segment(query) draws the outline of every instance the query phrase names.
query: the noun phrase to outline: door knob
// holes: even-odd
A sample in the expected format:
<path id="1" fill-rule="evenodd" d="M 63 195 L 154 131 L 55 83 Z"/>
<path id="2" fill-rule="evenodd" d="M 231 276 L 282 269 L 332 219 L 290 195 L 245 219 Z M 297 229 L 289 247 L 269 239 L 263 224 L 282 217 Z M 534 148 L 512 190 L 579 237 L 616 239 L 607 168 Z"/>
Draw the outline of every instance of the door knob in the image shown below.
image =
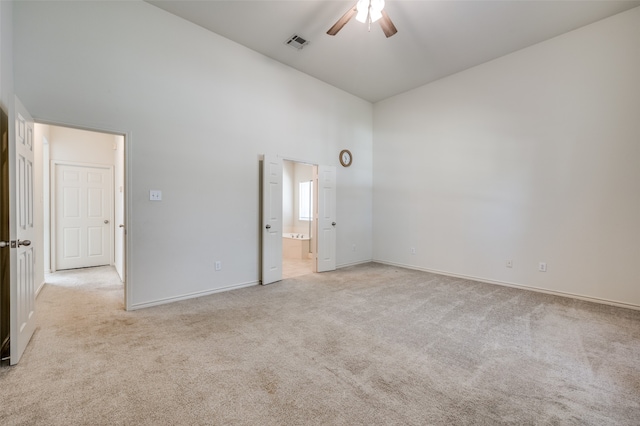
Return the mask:
<path id="1" fill-rule="evenodd" d="M 124 228 L 124 224 L 120 224 L 119 226 L 120 228 Z"/>
<path id="2" fill-rule="evenodd" d="M 12 248 L 16 248 L 20 246 L 30 246 L 32 241 L 28 240 L 20 240 L 14 241 L 16 240 L 12 241 L 0 241 L 0 248 L 8 247 Z"/>
<path id="3" fill-rule="evenodd" d="M 266 229 L 270 229 L 271 227 L 270 223 L 269 225 L 268 223 L 266 226 Z"/>
<path id="4" fill-rule="evenodd" d="M 104 223 L 107 224 L 109 223 L 109 220 L 104 220 Z"/>
<path id="5" fill-rule="evenodd" d="M 332 226 L 336 226 L 336 222 L 332 222 Z"/>

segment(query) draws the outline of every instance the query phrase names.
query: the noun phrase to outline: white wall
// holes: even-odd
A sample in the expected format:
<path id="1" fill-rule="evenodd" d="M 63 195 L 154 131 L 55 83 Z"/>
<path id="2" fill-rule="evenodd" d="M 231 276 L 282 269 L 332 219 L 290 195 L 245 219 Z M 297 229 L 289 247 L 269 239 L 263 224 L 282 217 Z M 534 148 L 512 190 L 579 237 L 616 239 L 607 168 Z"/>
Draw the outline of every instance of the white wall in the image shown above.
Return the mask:
<path id="1" fill-rule="evenodd" d="M 640 44 L 640 7 L 629 11 L 374 105 L 374 260 L 424 269 L 640 306 Z M 541 260 L 549 265 L 546 273 L 536 271 Z M 504 267 L 507 259 L 513 260 L 513 269 Z"/>
<path id="2" fill-rule="evenodd" d="M 0 4 L 0 105 L 7 113 L 9 117 L 9 123 L 13 123 L 13 114 L 14 108 L 13 104 L 14 92 L 13 69 L 13 2 L 2 1 Z"/>
<path id="3" fill-rule="evenodd" d="M 257 282 L 259 278 L 259 154 L 268 153 L 318 164 L 337 165 L 340 150 L 348 147 L 355 156 L 354 165 L 338 173 L 337 205 L 340 228 L 337 235 L 337 265 L 371 260 L 372 224 L 372 105 L 143 2 L 19 2 L 14 5 L 16 91 L 36 119 L 120 132 L 127 135 L 127 158 L 129 194 L 127 298 L 130 309 Z M 163 202 L 149 202 L 149 189 L 163 190 Z M 222 261 L 223 271 L 214 272 L 215 260 Z M 351 252 L 351 244 L 357 244 L 358 251 Z"/>
<path id="4" fill-rule="evenodd" d="M 54 160 L 114 166 L 116 161 L 115 153 L 117 146 L 117 141 L 121 136 L 58 126 L 50 126 L 50 159 Z"/>

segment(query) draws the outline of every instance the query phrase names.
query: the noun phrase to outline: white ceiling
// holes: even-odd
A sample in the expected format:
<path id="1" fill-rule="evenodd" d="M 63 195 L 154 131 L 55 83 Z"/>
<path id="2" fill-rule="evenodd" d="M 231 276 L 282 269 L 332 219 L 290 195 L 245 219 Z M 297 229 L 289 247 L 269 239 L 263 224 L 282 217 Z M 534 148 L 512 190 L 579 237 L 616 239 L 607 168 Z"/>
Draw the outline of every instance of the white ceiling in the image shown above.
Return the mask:
<path id="1" fill-rule="evenodd" d="M 593 1 L 575 0 L 507 0 L 497 1 L 475 0 L 468 1 L 448 0 L 387 0 L 385 9 L 397 28 L 399 33 L 387 39 L 377 23 L 373 24 L 369 33 L 367 26 L 353 19 L 334 37 L 325 33 L 357 1 L 295 0 L 274 1 L 270 0 L 146 0 L 154 5 L 267 56 L 368 101 L 375 102 L 474 66 L 640 5 L 640 1 L 597 0 Z M 294 33 L 310 41 L 309 45 L 299 51 L 283 44 Z"/>

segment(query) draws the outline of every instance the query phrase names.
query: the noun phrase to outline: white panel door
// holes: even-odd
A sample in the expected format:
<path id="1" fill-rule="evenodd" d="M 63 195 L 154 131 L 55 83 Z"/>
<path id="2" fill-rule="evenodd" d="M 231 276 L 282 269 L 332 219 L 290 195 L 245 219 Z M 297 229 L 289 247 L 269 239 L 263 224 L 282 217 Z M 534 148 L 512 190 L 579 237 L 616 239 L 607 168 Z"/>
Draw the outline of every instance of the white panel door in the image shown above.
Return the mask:
<path id="1" fill-rule="evenodd" d="M 268 284 L 282 280 L 282 193 L 283 167 L 282 160 L 276 157 L 269 156 L 265 155 L 263 163 L 262 214 L 262 284 Z"/>
<path id="2" fill-rule="evenodd" d="M 332 271 L 336 269 L 336 168 L 333 166 L 327 166 L 319 165 L 318 170 L 318 209 L 317 236 L 318 240 L 317 267 L 318 272 Z"/>
<path id="3" fill-rule="evenodd" d="M 10 212 L 10 226 L 16 228 L 16 238 L 12 241 L 11 259 L 10 322 L 10 365 L 16 364 L 20 359 L 35 330 L 35 303 L 36 289 L 34 279 L 35 249 L 34 208 L 33 198 L 34 184 L 34 126 L 33 120 L 20 101 L 16 97 L 15 104 L 15 156 L 9 160 L 14 163 L 15 179 L 15 185 L 10 189 L 16 193 L 10 197 L 16 202 Z"/>
<path id="4" fill-rule="evenodd" d="M 92 167 L 79 165 L 61 164 L 55 164 L 55 269 L 59 270 L 107 265 L 111 264 L 113 231 L 112 230 L 112 169 L 108 167 Z"/>

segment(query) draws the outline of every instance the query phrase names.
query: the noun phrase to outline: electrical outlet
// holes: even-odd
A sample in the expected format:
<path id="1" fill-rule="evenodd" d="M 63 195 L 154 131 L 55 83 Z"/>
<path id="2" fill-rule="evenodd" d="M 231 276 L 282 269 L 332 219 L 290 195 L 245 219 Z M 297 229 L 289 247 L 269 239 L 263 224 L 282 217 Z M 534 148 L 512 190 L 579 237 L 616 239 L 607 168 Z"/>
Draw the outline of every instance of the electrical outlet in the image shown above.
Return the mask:
<path id="1" fill-rule="evenodd" d="M 506 263 L 506 267 L 508 268 L 512 268 L 513 266 L 513 261 L 511 260 L 507 260 Z"/>
<path id="2" fill-rule="evenodd" d="M 540 262 L 539 265 L 539 271 L 542 272 L 546 272 L 547 270 L 547 264 L 544 262 Z"/>
<path id="3" fill-rule="evenodd" d="M 415 247 L 412 247 L 411 249 L 411 253 L 412 255 L 416 255 L 416 251 Z"/>
<path id="4" fill-rule="evenodd" d="M 223 268 L 222 267 L 221 261 L 216 261 L 215 264 L 215 271 L 219 271 Z"/>
<path id="5" fill-rule="evenodd" d="M 158 190 L 150 190 L 150 198 L 148 198 L 152 201 L 161 201 L 162 199 L 162 191 Z"/>
<path id="6" fill-rule="evenodd" d="M 353 244 L 352 249 L 353 252 L 357 251 L 356 250 L 356 244 Z"/>

